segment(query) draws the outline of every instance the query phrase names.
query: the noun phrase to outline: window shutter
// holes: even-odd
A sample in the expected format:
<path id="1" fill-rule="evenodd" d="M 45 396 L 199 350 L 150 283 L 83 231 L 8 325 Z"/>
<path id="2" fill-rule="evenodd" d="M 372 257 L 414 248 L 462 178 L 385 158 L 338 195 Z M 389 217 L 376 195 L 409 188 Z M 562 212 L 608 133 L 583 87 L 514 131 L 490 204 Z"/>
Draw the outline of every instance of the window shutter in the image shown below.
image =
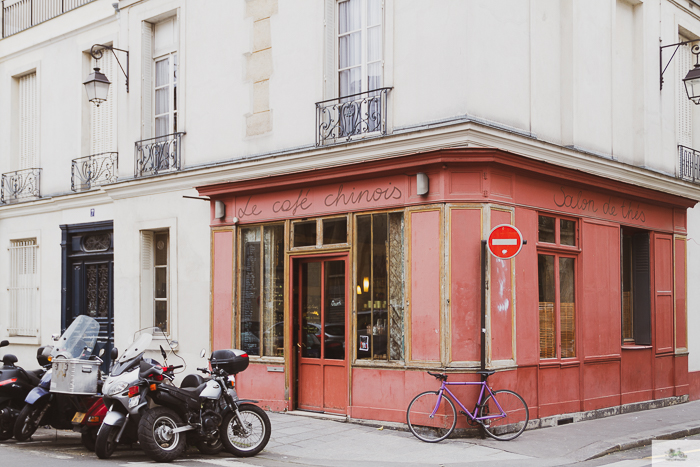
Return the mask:
<path id="1" fill-rule="evenodd" d="M 153 326 L 153 315 L 154 311 L 153 306 L 154 268 L 153 270 L 154 244 L 154 233 L 150 231 L 141 231 L 141 276 L 140 291 L 141 305 L 140 309 L 141 321 L 141 327 Z"/>
<path id="2" fill-rule="evenodd" d="M 337 38 L 336 31 L 336 0 L 325 0 L 325 5 L 324 20 L 325 24 L 324 41 L 324 100 L 336 97 L 337 69 L 335 54 Z"/>
<path id="3" fill-rule="evenodd" d="M 36 73 L 32 73 L 19 78 L 19 116 L 20 148 L 19 161 L 20 169 L 34 168 L 37 167 L 36 153 L 37 119 L 36 84 Z"/>
<path id="4" fill-rule="evenodd" d="M 650 260 L 649 247 L 650 241 L 648 233 L 639 233 L 634 235 L 632 239 L 633 259 L 633 322 L 635 343 L 639 345 L 651 345 L 651 301 L 650 278 Z"/>
<path id="5" fill-rule="evenodd" d="M 90 154 L 98 154 L 115 150 L 113 132 L 114 118 L 113 114 L 115 106 L 114 103 L 114 90 L 117 85 L 116 81 L 116 77 L 113 73 L 113 57 L 110 51 L 105 50 L 103 57 L 99 61 L 92 59 L 92 68 L 97 67 L 101 67 L 101 72 L 105 74 L 112 83 L 108 92 L 107 101 L 102 103 L 99 107 L 91 104 L 91 150 Z"/>
<path id="6" fill-rule="evenodd" d="M 692 147 L 693 142 L 692 137 L 692 103 L 688 98 L 683 79 L 689 70 L 693 67 L 692 61 L 691 45 L 684 45 L 679 47 L 677 61 L 678 65 L 677 96 L 678 100 L 677 107 L 677 136 L 678 144 L 683 146 Z M 682 36 L 678 38 L 680 42 L 688 40 Z"/>
<path id="7" fill-rule="evenodd" d="M 142 114 L 142 139 L 147 139 L 152 137 L 153 133 L 153 110 L 152 112 L 153 76 L 152 70 L 153 64 L 153 28 L 152 24 L 146 22 L 142 22 Z"/>

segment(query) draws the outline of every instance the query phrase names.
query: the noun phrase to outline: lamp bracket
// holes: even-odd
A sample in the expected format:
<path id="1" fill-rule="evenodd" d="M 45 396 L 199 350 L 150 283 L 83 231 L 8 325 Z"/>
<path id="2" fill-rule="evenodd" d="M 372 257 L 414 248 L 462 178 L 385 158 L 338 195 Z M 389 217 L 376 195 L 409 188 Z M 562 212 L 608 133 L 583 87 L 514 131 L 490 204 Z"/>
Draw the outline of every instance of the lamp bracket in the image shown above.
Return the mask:
<path id="1" fill-rule="evenodd" d="M 680 46 L 683 45 L 700 42 L 700 39 L 696 39 L 663 46 L 660 46 L 660 91 L 663 87 L 663 74 L 669 66 L 677 51 Z M 665 66 L 663 66 L 663 59 L 662 55 L 663 49 L 667 48 L 670 47 L 675 47 L 674 51 L 672 55 L 669 59 Z M 700 45 L 695 44 L 691 49 L 691 51 L 696 57 L 696 65 L 698 65 L 698 57 L 700 54 Z"/>
<path id="2" fill-rule="evenodd" d="M 96 61 L 102 58 L 105 49 L 110 50 L 114 56 L 126 79 L 126 86 L 127 94 L 129 91 L 129 51 L 120 49 L 107 45 L 95 44 L 91 47 L 90 54 Z M 126 53 L 126 71 L 125 71 L 114 50 Z"/>

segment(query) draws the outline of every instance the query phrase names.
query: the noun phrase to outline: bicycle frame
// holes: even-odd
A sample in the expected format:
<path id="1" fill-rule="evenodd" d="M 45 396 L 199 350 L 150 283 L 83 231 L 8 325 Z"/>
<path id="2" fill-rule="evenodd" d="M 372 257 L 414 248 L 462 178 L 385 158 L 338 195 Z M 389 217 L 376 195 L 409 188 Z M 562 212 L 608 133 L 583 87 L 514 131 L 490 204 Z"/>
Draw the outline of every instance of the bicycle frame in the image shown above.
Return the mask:
<path id="1" fill-rule="evenodd" d="M 479 421 L 499 418 L 503 418 L 507 415 L 498 402 L 491 388 L 487 385 L 485 381 L 479 382 L 448 382 L 443 380 L 439 391 L 436 405 L 433 411 L 430 415 L 431 420 L 434 417 L 439 407 L 444 393 L 446 392 L 459 406 L 462 410 L 462 412 L 474 421 Z M 450 390 L 445 386 L 450 385 L 481 385 L 481 390 L 474 409 L 473 415 Z M 477 417 L 477 413 L 483 399 L 486 391 L 491 395 L 501 414 L 491 415 L 483 417 Z"/>

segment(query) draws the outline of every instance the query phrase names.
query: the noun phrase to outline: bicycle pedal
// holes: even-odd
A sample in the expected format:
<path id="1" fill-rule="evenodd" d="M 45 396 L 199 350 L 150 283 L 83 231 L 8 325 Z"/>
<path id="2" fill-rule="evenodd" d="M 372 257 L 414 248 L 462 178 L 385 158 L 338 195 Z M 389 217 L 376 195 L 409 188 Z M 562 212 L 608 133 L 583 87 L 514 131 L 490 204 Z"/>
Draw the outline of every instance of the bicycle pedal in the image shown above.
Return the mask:
<path id="1" fill-rule="evenodd" d="M 460 410 L 459 413 L 465 416 L 467 416 L 467 413 L 463 412 L 465 411 Z"/>

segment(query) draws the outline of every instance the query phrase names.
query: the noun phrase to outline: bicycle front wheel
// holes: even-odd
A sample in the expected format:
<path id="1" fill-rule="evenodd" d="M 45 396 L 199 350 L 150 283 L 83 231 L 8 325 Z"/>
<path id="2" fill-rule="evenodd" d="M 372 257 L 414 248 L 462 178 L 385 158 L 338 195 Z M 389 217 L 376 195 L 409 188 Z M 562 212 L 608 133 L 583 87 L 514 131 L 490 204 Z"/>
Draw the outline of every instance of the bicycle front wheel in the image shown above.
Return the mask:
<path id="1" fill-rule="evenodd" d="M 440 394 L 436 391 L 430 391 L 419 394 L 415 397 L 408 406 L 407 415 L 407 423 L 410 430 L 417 438 L 423 441 L 433 443 L 438 442 L 448 437 L 455 428 L 457 420 L 455 407 L 452 401 L 443 394 L 438 405 L 438 396 Z"/>
<path id="2" fill-rule="evenodd" d="M 514 439 L 520 435 L 525 429 L 529 420 L 529 411 L 527 405 L 521 396 L 514 392 L 509 390 L 499 390 L 493 392 L 493 394 L 488 396 L 479 410 L 478 421 L 481 422 L 486 433 L 491 437 L 498 440 L 505 441 Z M 481 418 L 492 416 L 495 418 L 482 419 Z M 499 405 L 502 410 L 499 410 Z"/>

